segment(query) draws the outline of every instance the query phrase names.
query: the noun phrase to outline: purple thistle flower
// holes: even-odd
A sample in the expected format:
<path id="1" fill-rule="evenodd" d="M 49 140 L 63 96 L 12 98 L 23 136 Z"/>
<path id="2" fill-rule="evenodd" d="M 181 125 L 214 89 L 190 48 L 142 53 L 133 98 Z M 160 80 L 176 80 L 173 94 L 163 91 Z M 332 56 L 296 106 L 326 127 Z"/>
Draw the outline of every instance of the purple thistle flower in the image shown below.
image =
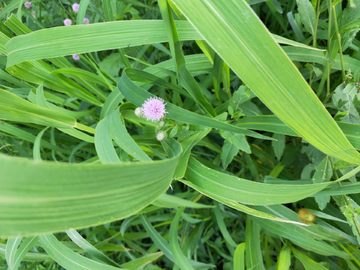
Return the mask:
<path id="1" fill-rule="evenodd" d="M 73 59 L 77 61 L 78 60 L 80 59 L 80 56 L 76 54 L 72 55 Z"/>
<path id="2" fill-rule="evenodd" d="M 31 8 L 32 5 L 31 2 L 25 2 L 24 5 L 27 9 Z"/>
<path id="3" fill-rule="evenodd" d="M 142 106 L 142 110 L 143 116 L 148 119 L 146 120 L 159 121 L 165 117 L 166 112 L 165 107 L 166 104 L 163 99 L 156 97 L 151 97 L 144 102 Z"/>
<path id="4" fill-rule="evenodd" d="M 79 9 L 79 4 L 78 3 L 74 3 L 72 6 L 73 11 L 77 13 Z"/>
<path id="5" fill-rule="evenodd" d="M 89 24 L 89 19 L 85 17 L 83 20 L 83 24 Z"/>
<path id="6" fill-rule="evenodd" d="M 72 23 L 71 19 L 68 19 L 68 18 L 64 20 L 64 25 L 66 26 L 70 26 Z"/>

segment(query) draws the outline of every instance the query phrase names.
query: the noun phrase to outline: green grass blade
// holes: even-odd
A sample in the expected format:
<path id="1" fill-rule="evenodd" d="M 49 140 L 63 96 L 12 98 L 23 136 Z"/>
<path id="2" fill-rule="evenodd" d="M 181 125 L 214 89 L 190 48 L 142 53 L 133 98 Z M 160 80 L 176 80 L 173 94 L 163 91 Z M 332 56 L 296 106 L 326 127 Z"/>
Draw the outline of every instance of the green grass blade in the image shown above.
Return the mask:
<path id="1" fill-rule="evenodd" d="M 246 204 L 261 205 L 267 205 L 280 204 L 298 201 L 312 195 L 321 190 L 327 187 L 329 183 L 298 185 L 294 189 L 294 185 L 278 185 L 258 183 L 222 173 L 211 169 L 203 165 L 193 157 L 190 158 L 185 176 L 188 181 L 213 194 L 215 194 L 226 199 Z"/>
<path id="2" fill-rule="evenodd" d="M 198 208 L 213 208 L 213 206 L 211 205 L 206 205 L 198 203 L 194 203 L 194 202 L 183 199 L 176 196 L 174 196 L 166 194 L 163 194 L 152 204 L 160 207 L 173 208 L 181 207 Z"/>
<path id="3" fill-rule="evenodd" d="M 68 230 L 66 233 L 72 241 L 76 244 L 82 249 L 86 251 L 89 255 L 99 260 L 104 263 L 115 267 L 119 267 L 121 265 L 119 265 L 112 260 L 97 249 L 82 237 L 76 230 L 72 229 Z"/>
<path id="4" fill-rule="evenodd" d="M 11 270 L 13 270 L 13 269 L 15 265 L 16 252 L 19 245 L 22 239 L 22 236 L 18 236 L 16 237 L 11 237 L 7 239 L 6 249 L 5 253 L 5 257 L 8 265 Z"/>
<path id="5" fill-rule="evenodd" d="M 27 237 L 20 245 L 17 251 L 16 252 L 14 260 L 14 270 L 17 270 L 21 262 L 26 256 L 28 252 L 39 240 L 40 239 L 36 236 L 30 236 L 32 237 Z"/>
<path id="6" fill-rule="evenodd" d="M 274 220 L 281 222 L 292 223 L 301 225 L 305 224 L 294 221 L 283 219 L 267 213 L 260 211 L 258 211 L 254 209 L 233 201 L 229 200 L 228 200 L 208 191 L 201 188 L 195 185 L 188 181 L 182 180 L 178 180 L 208 197 L 219 202 L 232 208 L 250 215 L 252 215 L 260 218 Z"/>
<path id="7" fill-rule="evenodd" d="M 234 270 L 245 270 L 245 262 L 244 258 L 246 245 L 245 243 L 242 243 L 237 246 L 237 247 L 234 254 L 234 260 L 233 258 L 234 264 L 233 263 Z"/>
<path id="8" fill-rule="evenodd" d="M 285 241 L 285 243 L 280 252 L 276 265 L 276 270 L 289 270 L 291 265 L 291 251 L 287 243 Z"/>
<path id="9" fill-rule="evenodd" d="M 0 225 L 0 236 L 26 235 L 67 230 L 71 228 L 80 228 L 92 226 L 124 218 L 133 214 L 157 199 L 169 187 L 180 153 L 178 152 L 176 157 L 166 160 L 151 162 L 140 162 L 102 165 L 98 164 L 91 165 L 44 162 L 40 163 L 25 159 L 0 155 L 0 168 L 2 172 L 0 196 L 4 204 L 0 209 L 0 217 L 2 221 Z"/>
<path id="10" fill-rule="evenodd" d="M 262 251 L 260 245 L 260 226 L 256 223 L 251 220 L 249 216 L 248 216 L 246 220 L 245 243 L 246 253 L 245 251 L 246 257 L 246 263 L 247 269 L 261 270 L 265 270 L 262 257 Z"/>
<path id="11" fill-rule="evenodd" d="M 80 255 L 74 252 L 62 244 L 56 239 L 54 235 L 48 234 L 44 235 L 40 235 L 39 238 L 45 251 L 52 257 L 55 261 L 66 269 L 71 270 L 90 270 L 88 269 L 97 270 L 108 270 L 123 269 L 121 268 L 115 267 L 104 264 L 87 258 Z"/>
<path id="12" fill-rule="evenodd" d="M 105 119 L 108 130 L 109 133 L 116 143 L 127 153 L 135 158 L 140 161 L 152 161 L 150 158 L 140 147 L 134 140 L 127 131 L 124 125 L 121 120 L 120 116 L 119 109 L 113 112 Z"/>
<path id="13" fill-rule="evenodd" d="M 223 218 L 218 203 L 215 203 L 216 206 L 214 210 L 216 220 L 220 230 L 226 242 L 231 246 L 235 248 L 237 248 L 238 245 L 235 242 L 229 233 L 227 229 Z"/>
<path id="14" fill-rule="evenodd" d="M 41 146 L 41 140 L 44 133 L 48 128 L 47 126 L 46 128 L 41 131 L 37 136 L 34 143 L 33 150 L 33 156 L 35 161 L 42 161 L 40 148 Z"/>
<path id="15" fill-rule="evenodd" d="M 148 254 L 142 257 L 131 261 L 123 264 L 120 266 L 123 267 L 125 269 L 134 270 L 141 269 L 145 266 L 154 261 L 160 258 L 163 254 L 162 252 L 158 252 L 156 253 Z"/>
<path id="16" fill-rule="evenodd" d="M 224 3 L 216 0 L 196 1 L 172 0 L 196 29 L 232 69 L 255 93 L 263 102 L 271 110 L 285 123 L 310 143 L 328 155 L 360 165 L 360 154 L 353 148 L 330 115 L 290 60 L 277 44 L 263 24 L 245 1 L 228 0 Z"/>
<path id="17" fill-rule="evenodd" d="M 95 130 L 95 145 L 96 151 L 100 159 L 100 160 L 103 164 L 114 163 L 119 163 L 121 162 L 114 148 L 113 144 L 112 139 L 108 130 L 107 124 L 105 120 L 101 120 L 97 125 L 96 129 Z"/>
<path id="18" fill-rule="evenodd" d="M 76 119 L 62 113 L 48 109 L 43 108 L 37 105 L 31 103 L 9 92 L 0 89 L 0 119 L 26 123 L 33 123 L 52 127 L 69 128 L 75 127 L 76 123 Z"/>
<path id="19" fill-rule="evenodd" d="M 194 270 L 185 256 L 182 251 L 179 244 L 178 239 L 177 233 L 180 219 L 184 209 L 184 207 L 182 207 L 178 209 L 176 214 L 174 218 L 171 223 L 169 234 L 169 236 L 170 248 L 174 257 L 174 260 L 177 266 L 178 266 L 182 269 L 185 269 Z"/>

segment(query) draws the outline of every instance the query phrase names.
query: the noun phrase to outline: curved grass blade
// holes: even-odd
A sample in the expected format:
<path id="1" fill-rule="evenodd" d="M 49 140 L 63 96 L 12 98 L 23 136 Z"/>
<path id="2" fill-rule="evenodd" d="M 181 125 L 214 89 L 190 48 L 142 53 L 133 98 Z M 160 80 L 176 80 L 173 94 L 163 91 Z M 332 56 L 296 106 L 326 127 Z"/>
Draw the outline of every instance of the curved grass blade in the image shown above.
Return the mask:
<path id="1" fill-rule="evenodd" d="M 134 270 L 141 269 L 145 266 L 154 261 L 160 258 L 163 254 L 162 252 L 159 252 L 155 253 L 149 254 L 137 259 L 131 261 L 123 264 L 120 266 L 123 267 L 125 269 Z"/>
<path id="2" fill-rule="evenodd" d="M 305 185 L 283 185 L 264 184 L 243 179 L 213 170 L 203 165 L 193 157 L 190 158 L 185 176 L 191 183 L 211 193 L 226 199 L 246 204 L 259 205 L 270 205 L 294 202 L 310 196 L 324 189 L 332 183 L 311 184 Z"/>
<path id="3" fill-rule="evenodd" d="M 131 215 L 145 207 L 154 201 L 168 189 L 177 163 L 180 152 L 174 158 L 153 162 L 139 162 L 101 165 L 97 164 L 88 165 L 84 164 L 70 164 L 47 162 L 38 163 L 27 159 L 0 155 L 0 170 L 2 174 L 0 181 L 0 198 L 2 205 L 0 209 L 0 236 L 29 235 L 42 233 L 62 231 L 72 228 L 80 228 L 98 225 L 107 222 L 121 219 Z"/>
<path id="4" fill-rule="evenodd" d="M 35 161 L 42 161 L 41 156 L 40 150 L 41 142 L 42 137 L 44 133 L 48 128 L 47 126 L 46 128 L 41 131 L 37 136 L 34 143 L 33 150 L 33 156 Z"/>
<path id="5" fill-rule="evenodd" d="M 66 269 L 71 270 L 90 270 L 88 269 L 97 270 L 117 270 L 122 268 L 110 266 L 87 258 L 80 255 L 74 252 L 62 244 L 56 239 L 54 235 L 50 234 L 40 235 L 39 238 L 45 251 L 52 257 L 55 261 Z"/>
<path id="6" fill-rule="evenodd" d="M 120 147 L 121 148 L 130 155 L 140 161 L 153 161 L 140 147 L 134 140 L 127 131 L 124 125 L 121 120 L 120 116 L 119 109 L 113 112 L 108 116 L 105 119 L 108 131 L 111 136 Z"/>
<path id="7" fill-rule="evenodd" d="M 86 251 L 89 255 L 99 260 L 104 263 L 115 267 L 119 267 L 120 265 L 115 262 L 101 252 L 92 245 L 81 236 L 76 230 L 72 229 L 68 230 L 66 233 L 72 241 L 76 244 L 82 249 Z"/>
<path id="8" fill-rule="evenodd" d="M 177 234 L 180 219 L 182 212 L 183 214 L 184 207 L 180 207 L 182 208 L 179 208 L 174 218 L 171 223 L 169 234 L 169 236 L 170 248 L 173 254 L 176 265 L 180 267 L 181 269 L 185 269 L 194 270 L 185 256 L 182 251 L 179 244 Z"/>
<path id="9" fill-rule="evenodd" d="M 209 44 L 223 59 L 236 74 L 244 81 L 269 109 L 285 123 L 310 143 L 326 154 L 346 161 L 351 163 L 360 164 L 360 154 L 353 148 L 325 108 L 294 65 L 273 38 L 254 12 L 245 1 L 228 0 L 224 3 L 216 0 L 190 1 L 181 0 L 172 0 L 175 4 L 188 19 L 195 28 Z"/>
<path id="10" fill-rule="evenodd" d="M 101 163 L 105 164 L 114 163 L 121 163 L 121 162 L 114 148 L 113 144 L 112 139 L 108 131 L 107 124 L 105 120 L 101 120 L 97 125 L 96 129 L 95 130 L 95 148 L 98 155 L 100 159 Z"/>
<path id="11" fill-rule="evenodd" d="M 8 265 L 11 270 L 14 268 L 15 264 L 16 252 L 19 245 L 22 239 L 22 236 L 19 236 L 15 237 L 11 237 L 7 239 L 6 249 L 5 254 L 6 261 Z"/>
<path id="12" fill-rule="evenodd" d="M 234 255 L 234 260 L 233 258 L 234 265 L 233 263 L 234 270 L 245 270 L 245 264 L 244 257 L 246 245 L 245 243 L 240 243 L 235 250 Z"/>
<path id="13" fill-rule="evenodd" d="M 36 236 L 30 236 L 32 237 L 27 237 L 21 244 L 16 252 L 14 260 L 14 264 L 13 269 L 16 270 L 17 270 L 21 262 L 27 255 L 31 255 L 32 254 L 27 254 L 30 249 L 39 241 L 39 238 Z"/>

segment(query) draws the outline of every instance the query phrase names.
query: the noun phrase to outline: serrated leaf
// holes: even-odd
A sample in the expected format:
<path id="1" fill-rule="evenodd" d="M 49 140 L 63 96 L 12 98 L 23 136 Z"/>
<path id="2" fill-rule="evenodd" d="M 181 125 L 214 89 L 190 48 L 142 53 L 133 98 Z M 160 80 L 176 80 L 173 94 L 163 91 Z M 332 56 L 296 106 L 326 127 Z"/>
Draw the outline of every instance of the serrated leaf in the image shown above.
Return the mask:
<path id="1" fill-rule="evenodd" d="M 229 164 L 230 164 L 234 157 L 238 154 L 239 150 L 237 147 L 230 142 L 226 140 L 222 148 L 221 157 L 220 155 L 221 159 L 223 168 L 226 169 Z"/>

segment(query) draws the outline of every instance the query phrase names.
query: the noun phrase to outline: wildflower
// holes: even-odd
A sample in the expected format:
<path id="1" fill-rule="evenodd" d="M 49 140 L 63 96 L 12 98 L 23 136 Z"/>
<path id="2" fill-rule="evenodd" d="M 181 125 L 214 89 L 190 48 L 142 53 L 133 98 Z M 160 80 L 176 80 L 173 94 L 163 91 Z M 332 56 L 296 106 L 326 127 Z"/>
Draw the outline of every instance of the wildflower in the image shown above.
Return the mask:
<path id="1" fill-rule="evenodd" d="M 76 54 L 72 55 L 72 56 L 74 60 L 79 60 L 80 58 L 80 56 Z"/>
<path id="2" fill-rule="evenodd" d="M 73 11 L 77 13 L 79 9 L 79 4 L 78 3 L 74 3 L 72 6 Z"/>
<path id="3" fill-rule="evenodd" d="M 142 108 L 141 107 L 137 107 L 134 112 L 137 117 L 142 118 L 143 114 L 142 116 Z"/>
<path id="4" fill-rule="evenodd" d="M 24 3 L 24 6 L 28 9 L 30 9 L 32 5 L 31 2 L 28 1 Z"/>
<path id="5" fill-rule="evenodd" d="M 64 25 L 66 26 L 70 26 L 72 23 L 71 19 L 68 19 L 68 18 L 64 20 Z"/>
<path id="6" fill-rule="evenodd" d="M 159 131 L 156 135 L 156 139 L 159 141 L 161 141 L 165 139 L 166 139 L 167 136 L 165 131 Z"/>
<path id="7" fill-rule="evenodd" d="M 85 17 L 83 20 L 83 24 L 89 24 L 89 19 Z"/>
<path id="8" fill-rule="evenodd" d="M 163 99 L 156 97 L 152 97 L 148 99 L 147 99 L 142 106 L 142 110 L 143 116 L 147 118 L 147 120 L 158 121 L 165 117 L 166 112 L 165 108 L 165 104 Z"/>

